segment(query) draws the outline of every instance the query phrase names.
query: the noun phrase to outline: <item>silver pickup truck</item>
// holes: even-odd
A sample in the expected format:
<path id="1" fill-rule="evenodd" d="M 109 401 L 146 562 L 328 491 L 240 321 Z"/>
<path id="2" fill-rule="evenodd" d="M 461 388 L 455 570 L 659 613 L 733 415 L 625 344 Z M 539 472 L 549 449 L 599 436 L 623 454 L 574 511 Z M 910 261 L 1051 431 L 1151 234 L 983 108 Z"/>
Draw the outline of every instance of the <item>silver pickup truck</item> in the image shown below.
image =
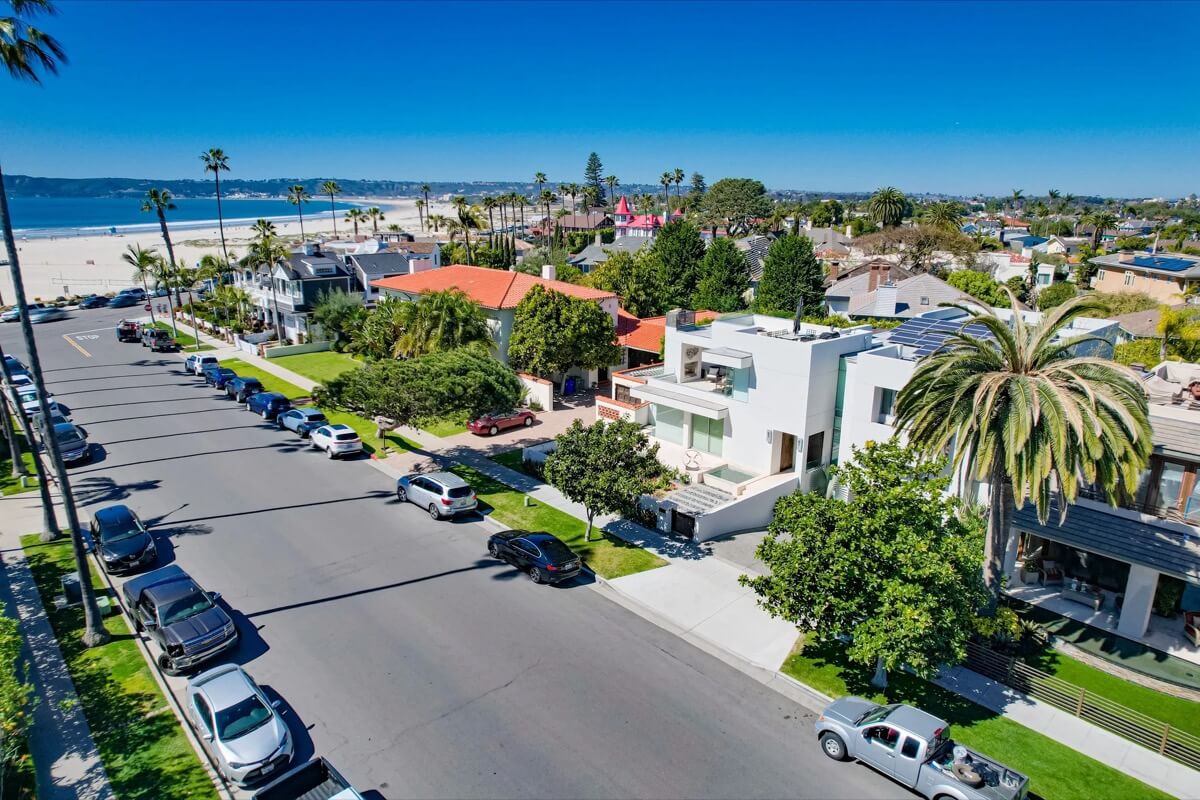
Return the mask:
<path id="1" fill-rule="evenodd" d="M 858 697 L 845 697 L 835 701 L 824 710 L 814 726 L 823 752 L 835 760 L 858 759 L 931 800 L 1025 800 L 1029 791 L 1029 778 L 1001 764 L 955 743 L 949 736 L 949 723 L 914 707 L 900 704 L 880 705 Z"/>

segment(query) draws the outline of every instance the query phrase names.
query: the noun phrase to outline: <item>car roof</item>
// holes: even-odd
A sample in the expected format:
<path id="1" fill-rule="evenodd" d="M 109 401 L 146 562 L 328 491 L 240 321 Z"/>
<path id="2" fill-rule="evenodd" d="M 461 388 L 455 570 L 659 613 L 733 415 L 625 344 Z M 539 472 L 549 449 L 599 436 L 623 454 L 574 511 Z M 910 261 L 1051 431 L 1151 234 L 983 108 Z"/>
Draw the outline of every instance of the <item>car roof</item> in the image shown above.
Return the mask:
<path id="1" fill-rule="evenodd" d="M 55 434 L 57 435 L 61 433 L 68 433 L 77 430 L 76 426 L 72 423 L 68 421 L 55 423 L 53 427 Z"/>
<path id="2" fill-rule="evenodd" d="M 318 415 L 323 417 L 324 413 L 321 409 L 312 407 L 303 407 L 305 408 L 292 409 L 293 412 L 300 412 L 304 417 L 316 416 Z"/>
<path id="3" fill-rule="evenodd" d="M 248 675 L 237 664 L 228 664 L 197 676 L 191 683 L 193 687 L 200 688 L 210 701 L 214 711 L 227 708 L 255 694 L 253 686 Z"/>
<path id="4" fill-rule="evenodd" d="M 456 474 L 444 471 L 425 473 L 424 476 L 433 480 L 448 488 L 469 487 L 469 484 Z"/>
<path id="5" fill-rule="evenodd" d="M 932 741 L 936 736 L 938 732 L 948 727 L 947 722 L 926 712 L 909 705 L 899 705 L 886 717 L 886 722 L 906 730 L 928 741 Z"/>
<path id="6" fill-rule="evenodd" d="M 354 431 L 349 426 L 344 424 L 339 423 L 326 426 L 331 430 L 336 431 Z"/>
<path id="7" fill-rule="evenodd" d="M 273 399 L 276 398 L 283 399 L 287 399 L 286 396 L 279 392 L 263 392 L 256 396 L 264 399 L 269 398 Z"/>
<path id="8" fill-rule="evenodd" d="M 552 534 L 545 532 L 533 532 L 525 534 L 524 538 L 536 544 L 555 542 L 563 544 L 560 539 Z"/>
<path id="9" fill-rule="evenodd" d="M 106 525 L 119 524 L 128 521 L 134 516 L 128 506 L 122 504 L 120 505 L 109 506 L 95 512 L 93 517 L 101 526 Z"/>
<path id="10" fill-rule="evenodd" d="M 180 579 L 162 583 L 147 588 L 145 592 L 154 602 L 156 606 L 165 604 L 175 600 L 187 597 L 201 591 L 200 587 L 189 576 Z"/>

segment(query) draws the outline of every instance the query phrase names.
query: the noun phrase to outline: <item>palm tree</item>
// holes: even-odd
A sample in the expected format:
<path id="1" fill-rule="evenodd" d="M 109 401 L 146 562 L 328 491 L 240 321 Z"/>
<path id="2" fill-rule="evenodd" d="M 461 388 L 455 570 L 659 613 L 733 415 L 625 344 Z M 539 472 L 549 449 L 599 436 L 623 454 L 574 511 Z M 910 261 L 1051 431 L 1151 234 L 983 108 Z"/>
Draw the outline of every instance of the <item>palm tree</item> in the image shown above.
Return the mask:
<path id="1" fill-rule="evenodd" d="M 420 199 L 415 200 L 415 206 L 418 211 L 420 224 L 422 231 L 424 231 L 426 226 L 425 223 L 425 215 L 424 213 L 426 206 L 425 200 Z"/>
<path id="2" fill-rule="evenodd" d="M 676 198 L 678 203 L 680 200 L 680 187 L 685 177 L 685 174 L 683 170 L 679 168 L 675 168 L 673 172 L 673 181 L 676 187 Z"/>
<path id="3" fill-rule="evenodd" d="M 604 180 L 608 187 L 608 204 L 615 207 L 615 187 L 621 184 L 619 180 L 615 175 L 609 175 Z"/>
<path id="4" fill-rule="evenodd" d="M 398 232 L 402 231 L 401 225 L 394 223 L 390 223 L 386 229 L 392 232 Z"/>
<path id="5" fill-rule="evenodd" d="M 903 193 L 895 187 L 887 186 L 876 190 L 867 203 L 867 210 L 872 219 L 883 227 L 895 227 L 900 224 L 907 201 Z"/>
<path id="6" fill-rule="evenodd" d="M 580 184 L 570 183 L 560 188 L 565 194 L 571 196 L 571 212 L 572 214 L 576 212 L 576 199 L 581 190 Z"/>
<path id="7" fill-rule="evenodd" d="M 493 213 L 498 204 L 495 198 L 489 196 L 482 199 L 482 208 L 487 211 L 488 216 L 489 232 L 488 242 L 490 247 L 494 245 L 494 224 Z"/>
<path id="8" fill-rule="evenodd" d="M 435 234 L 439 232 L 439 228 L 446 226 L 449 220 L 444 215 L 436 214 L 431 214 L 428 219 L 431 226 Z"/>
<path id="9" fill-rule="evenodd" d="M 637 209 L 641 214 L 645 215 L 652 212 L 656 203 L 656 199 L 654 195 L 647 193 L 642 193 L 636 200 Z"/>
<path id="10" fill-rule="evenodd" d="M 1167 360 L 1170 344 L 1176 344 L 1176 353 L 1190 361 L 1195 360 L 1197 346 L 1200 342 L 1200 307 L 1186 306 L 1176 309 L 1163 304 L 1160 308 L 1160 315 L 1156 331 L 1161 338 L 1160 361 Z"/>
<path id="11" fill-rule="evenodd" d="M 464 233 L 468 265 L 472 263 L 472 255 L 470 233 L 471 229 L 479 229 L 482 224 L 475 207 L 467 204 L 464 197 L 455 199 L 462 199 L 463 203 L 456 203 L 457 222 L 462 232 Z"/>
<path id="12" fill-rule="evenodd" d="M 664 187 L 664 208 L 668 218 L 671 210 L 669 199 L 669 188 L 672 184 L 674 180 L 674 173 L 669 171 L 664 173 L 660 176 L 659 183 Z"/>
<path id="13" fill-rule="evenodd" d="M 219 148 L 210 148 L 209 150 L 201 154 L 200 158 L 204 165 L 204 171 L 213 173 L 214 177 L 220 235 L 222 250 L 227 260 L 228 258 L 223 228 L 223 218 L 219 177 L 220 172 L 230 170 L 227 155 Z"/>
<path id="14" fill-rule="evenodd" d="M 1083 224 L 1093 226 L 1092 247 L 1093 251 L 1099 250 L 1100 240 L 1104 231 L 1116 227 L 1118 223 L 1118 218 L 1112 212 L 1103 210 L 1096 210 L 1085 215 L 1079 220 Z"/>
<path id="15" fill-rule="evenodd" d="M 382 210 L 377 207 L 371 207 L 366 210 L 366 215 L 371 219 L 372 223 L 373 233 L 377 235 L 378 231 L 378 223 L 385 220 L 385 216 Z"/>
<path id="16" fill-rule="evenodd" d="M 403 331 L 396 339 L 391 352 L 394 358 L 409 358 L 429 353 L 452 349 L 476 342 L 491 342 L 491 334 L 487 319 L 480 306 L 459 290 L 451 289 L 423 295 L 416 303 L 406 303 L 407 308 L 399 310 L 398 328 Z"/>
<path id="17" fill-rule="evenodd" d="M 335 196 L 341 193 L 342 189 L 336 181 L 332 180 L 327 180 L 322 183 L 320 189 L 321 193 L 329 195 L 331 206 L 331 218 L 333 222 L 333 237 L 337 238 L 336 225 L 336 213 Z"/>
<path id="18" fill-rule="evenodd" d="M 545 241 L 545 246 L 549 249 L 551 245 L 550 238 L 550 233 L 554 225 L 551 220 L 550 207 L 556 199 L 552 191 L 546 190 L 542 190 L 538 197 L 539 204 L 543 207 L 545 214 L 545 221 L 543 234 Z"/>
<path id="19" fill-rule="evenodd" d="M 58 63 L 66 63 L 66 54 L 56 39 L 31 23 L 31 19 L 40 14 L 54 15 L 56 7 L 48 0 L 9 0 L 13 16 L 0 18 L 0 60 L 12 78 L 41 85 L 40 73 L 57 74 Z M 82 641 L 85 647 L 101 645 L 110 638 L 101 620 L 82 539 L 82 532 L 71 487 L 56 437 L 50 436 L 43 440 L 57 478 L 72 538 L 73 552 L 84 609 L 84 630 Z M 39 410 L 43 419 L 51 419 L 40 358 L 27 308 L 27 302 L 3 179 L 0 170 L 0 229 L 2 229 L 16 305 L 21 310 L 20 323 L 32 376 L 38 391 Z"/>
<path id="20" fill-rule="evenodd" d="M 311 198 L 305 188 L 302 184 L 296 184 L 289 188 L 287 195 L 287 199 L 289 203 L 297 207 L 299 218 L 301 237 L 302 242 L 305 238 L 303 226 L 303 215 L 302 208 L 303 204 L 309 202 Z"/>
<path id="21" fill-rule="evenodd" d="M 427 183 L 423 183 L 419 188 L 419 190 L 422 194 L 424 201 L 424 206 L 427 210 L 427 214 L 431 208 L 429 202 L 429 195 L 431 188 Z"/>
<path id="22" fill-rule="evenodd" d="M 142 206 L 142 212 L 154 212 L 158 218 L 161 233 L 167 249 L 169 273 L 173 273 L 176 269 L 176 261 L 165 216 L 166 211 L 176 209 L 172 196 L 167 190 L 152 189 L 148 191 Z M 178 338 L 178 333 L 174 316 L 174 306 L 171 310 L 171 322 L 174 335 Z M 181 299 L 177 292 L 174 305 L 181 305 Z M 171 295 L 168 291 L 168 304 L 171 304 Z"/>
<path id="23" fill-rule="evenodd" d="M 150 296 L 148 281 L 152 279 L 156 281 L 162 270 L 162 256 L 152 250 L 145 250 L 139 245 L 127 245 L 127 251 L 121 255 L 121 259 L 134 268 L 132 279 L 136 282 L 140 281 L 147 296 Z M 152 302 L 150 308 L 152 323 L 156 325 L 156 320 Z"/>
<path id="24" fill-rule="evenodd" d="M 1056 200 L 1060 198 L 1061 194 L 1059 190 L 1055 189 L 1049 189 L 1047 194 L 1048 198 L 1052 200 Z"/>
<path id="25" fill-rule="evenodd" d="M 1011 192 L 1011 207 L 1016 211 L 1018 211 L 1020 207 L 1020 202 L 1023 196 L 1023 190 L 1019 189 L 1013 189 Z"/>
<path id="26" fill-rule="evenodd" d="M 1014 313 L 1011 327 L 991 310 L 962 309 L 970 315 L 968 322 L 984 326 L 994 341 L 962 331 L 948 338 L 942 348 L 921 362 L 897 399 L 897 428 L 906 432 L 911 442 L 927 453 L 941 455 L 953 446 L 955 473 L 966 463 L 974 480 L 988 482 L 990 496 L 983 573 L 994 602 L 998 595 L 1013 508 L 1032 500 L 1044 525 L 1055 503 L 1062 522 L 1081 482 L 1102 489 L 1111 504 L 1136 492 L 1139 478 L 1153 447 L 1145 393 L 1132 371 L 1108 359 L 1077 355 L 1074 349 L 1085 337 L 1060 340 L 1061 332 L 1080 316 L 1103 313 L 1103 305 L 1083 295 L 1052 310 L 1034 327 Z"/>
<path id="27" fill-rule="evenodd" d="M 962 208 L 959 203 L 951 201 L 940 201 L 932 203 L 925 207 L 921 214 L 921 219 L 924 224 L 949 230 L 960 230 L 961 222 Z"/>
<path id="28" fill-rule="evenodd" d="M 358 229 L 360 222 L 365 222 L 366 216 L 362 209 L 356 208 L 352 208 L 345 214 L 344 222 L 353 224 L 354 235 L 357 239 L 358 233 Z"/>

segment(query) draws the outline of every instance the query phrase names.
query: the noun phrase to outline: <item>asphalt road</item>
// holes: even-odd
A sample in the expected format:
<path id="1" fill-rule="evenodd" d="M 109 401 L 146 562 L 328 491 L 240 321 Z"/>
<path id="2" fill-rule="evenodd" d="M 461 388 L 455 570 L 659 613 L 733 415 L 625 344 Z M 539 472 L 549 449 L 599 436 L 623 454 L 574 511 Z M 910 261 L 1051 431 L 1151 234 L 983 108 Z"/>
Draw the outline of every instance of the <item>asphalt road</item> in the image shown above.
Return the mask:
<path id="1" fill-rule="evenodd" d="M 39 346 L 51 391 L 103 450 L 93 463 L 71 469 L 82 513 L 115 503 L 129 504 L 153 529 L 163 564 L 174 559 L 208 589 L 221 592 L 244 637 L 233 657 L 286 702 L 301 758 L 315 751 L 328 757 L 361 789 L 377 789 L 384 797 L 911 798 L 913 794 L 862 766 L 830 762 L 815 745 L 810 712 L 584 586 L 538 587 L 485 555 L 486 524 L 476 521 L 435 523 L 414 506 L 396 503 L 392 482 L 365 462 L 331 462 L 180 372 L 180 358 L 117 342 L 112 327 L 128 309 L 73 312 L 70 320 L 37 326 Z M 24 357 L 17 325 L 0 326 L 5 351 Z"/>

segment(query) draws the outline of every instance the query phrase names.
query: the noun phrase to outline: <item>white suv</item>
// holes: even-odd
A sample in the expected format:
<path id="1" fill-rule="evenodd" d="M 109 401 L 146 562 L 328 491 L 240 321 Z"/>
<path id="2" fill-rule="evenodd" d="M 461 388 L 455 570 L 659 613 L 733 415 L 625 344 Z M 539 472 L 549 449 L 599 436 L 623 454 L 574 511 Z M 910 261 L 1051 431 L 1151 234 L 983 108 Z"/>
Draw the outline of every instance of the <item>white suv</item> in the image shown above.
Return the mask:
<path id="1" fill-rule="evenodd" d="M 362 442 L 357 433 L 347 425 L 341 424 L 320 426 L 310 434 L 310 446 L 317 449 L 324 450 L 330 459 L 340 456 L 354 455 L 361 452 L 363 448 Z"/>

